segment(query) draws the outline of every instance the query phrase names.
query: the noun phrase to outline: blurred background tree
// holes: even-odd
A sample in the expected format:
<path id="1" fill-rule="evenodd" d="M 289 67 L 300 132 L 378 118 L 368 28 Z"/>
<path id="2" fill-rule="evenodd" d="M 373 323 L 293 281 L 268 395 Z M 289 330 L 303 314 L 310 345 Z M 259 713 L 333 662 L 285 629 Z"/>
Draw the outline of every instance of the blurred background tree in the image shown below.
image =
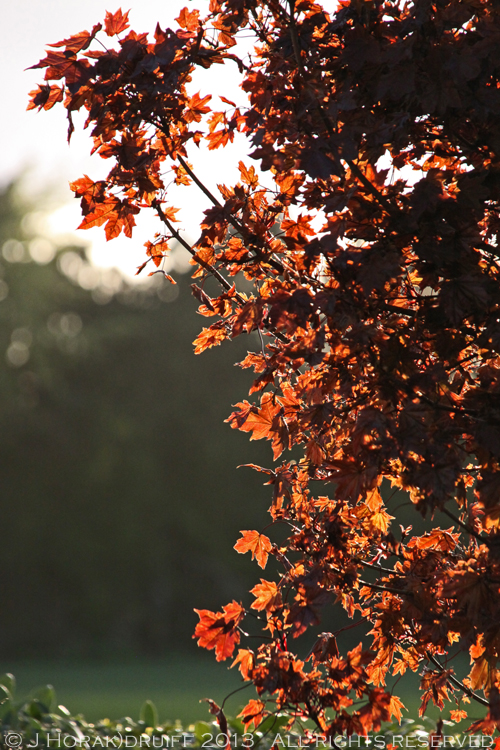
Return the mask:
<path id="1" fill-rule="evenodd" d="M 252 565 L 232 550 L 240 528 L 260 528 L 270 495 L 254 472 L 236 466 L 251 461 L 264 464 L 270 460 L 265 445 L 250 443 L 222 422 L 245 391 L 252 376 L 231 365 L 246 353 L 247 339 L 196 358 L 191 343 L 201 328 L 202 319 L 194 315 L 197 304 L 189 294 L 190 274 L 177 274 L 177 287 L 155 275 L 148 286 L 126 283 L 117 271 L 99 271 L 87 261 L 84 248 L 68 247 L 55 252 L 49 238 L 37 235 L 37 215 L 19 200 L 19 191 L 14 184 L 0 192 L 0 453 L 2 540 L 0 551 L 0 658 L 159 655 L 196 648 L 191 638 L 195 621 L 193 606 L 215 608 L 232 597 L 239 599 L 253 582 Z"/>

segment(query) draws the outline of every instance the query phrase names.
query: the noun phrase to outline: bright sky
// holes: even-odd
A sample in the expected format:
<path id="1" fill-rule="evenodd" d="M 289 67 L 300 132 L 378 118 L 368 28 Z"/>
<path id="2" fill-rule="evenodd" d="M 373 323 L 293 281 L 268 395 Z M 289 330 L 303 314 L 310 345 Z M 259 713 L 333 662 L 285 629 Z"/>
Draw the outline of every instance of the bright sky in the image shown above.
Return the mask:
<path id="1" fill-rule="evenodd" d="M 5 0 L 0 13 L 2 40 L 0 47 L 0 67 L 2 78 L 3 116 L 0 120 L 0 183 L 4 184 L 23 170 L 27 171 L 26 187 L 43 202 L 47 196 L 55 195 L 58 202 L 66 204 L 52 216 L 50 227 L 53 232 L 63 235 L 72 232 L 80 222 L 79 205 L 68 188 L 68 182 L 86 174 L 95 179 L 102 178 L 110 168 L 110 162 L 89 156 L 91 143 L 87 133 L 74 132 L 70 148 L 66 141 L 67 125 L 63 108 L 59 105 L 47 112 L 26 111 L 28 92 L 42 82 L 44 70 L 24 70 L 39 61 L 45 54 L 45 46 L 83 30 L 90 30 L 95 23 L 103 21 L 106 9 L 113 12 L 120 6 L 119 0 L 20 0 L 9 2 Z M 81 242 L 92 243 L 91 257 L 96 264 L 107 267 L 116 266 L 131 276 L 144 257 L 143 243 L 161 229 L 152 216 L 140 216 L 132 241 L 122 236 L 108 243 L 105 242 L 103 228 L 79 232 Z M 153 32 L 158 21 L 163 29 L 170 25 L 183 7 L 198 8 L 202 12 L 209 6 L 207 0 L 129 0 L 121 6 L 124 11 L 131 8 L 130 19 L 132 28 L 139 32 Z M 237 180 L 237 162 L 245 156 L 240 143 L 231 151 L 200 152 L 195 148 L 189 155 L 199 174 L 211 189 L 216 191 L 216 183 Z M 218 103 L 217 92 L 244 104 L 244 95 L 237 87 L 236 65 L 231 67 L 215 66 L 198 81 L 193 89 L 212 94 L 215 107 Z M 208 207 L 206 200 L 195 187 L 190 187 L 187 196 L 185 187 L 181 196 L 172 194 L 172 204 L 185 207 L 178 216 L 188 236 L 195 240 L 203 209 Z"/>

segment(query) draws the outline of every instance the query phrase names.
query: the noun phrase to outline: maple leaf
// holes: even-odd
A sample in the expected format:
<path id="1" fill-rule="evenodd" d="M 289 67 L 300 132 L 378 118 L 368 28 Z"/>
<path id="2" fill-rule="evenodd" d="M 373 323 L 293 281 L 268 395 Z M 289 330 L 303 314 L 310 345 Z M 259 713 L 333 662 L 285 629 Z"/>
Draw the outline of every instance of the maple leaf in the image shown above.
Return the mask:
<path id="1" fill-rule="evenodd" d="M 436 529 L 416 539 L 410 541 L 409 546 L 416 546 L 420 549 L 437 549 L 441 551 L 452 551 L 455 549 L 459 539 L 459 534 L 452 534 L 453 526 L 447 530 Z"/>
<path id="2" fill-rule="evenodd" d="M 123 13 L 121 9 L 119 9 L 113 14 L 106 11 L 104 26 L 106 34 L 111 37 L 120 33 L 129 27 L 128 18 L 129 11 Z"/>
<path id="3" fill-rule="evenodd" d="M 245 411 L 239 414 L 245 418 L 238 420 L 235 412 L 228 419 L 232 427 L 236 427 L 245 432 L 252 432 L 250 440 L 257 440 L 265 438 L 270 439 L 274 420 L 281 408 L 279 404 L 275 404 L 272 394 L 266 393 L 261 398 L 260 407 L 251 406 L 247 404 L 243 404 Z"/>
<path id="4" fill-rule="evenodd" d="M 238 716 L 242 719 L 246 729 L 250 728 L 253 725 L 255 729 L 262 723 L 265 715 L 265 703 L 259 700 L 251 699 Z"/>
<path id="5" fill-rule="evenodd" d="M 154 243 L 154 244 L 148 241 L 145 243 L 146 251 L 147 255 L 151 257 L 156 267 L 160 266 L 166 254 L 170 249 L 167 241 L 162 241 Z"/>
<path id="6" fill-rule="evenodd" d="M 311 215 L 301 215 L 295 220 L 287 219 L 283 220 L 281 227 L 287 236 L 297 239 L 302 235 L 306 236 L 314 234 L 314 230 L 310 226 Z"/>
<path id="7" fill-rule="evenodd" d="M 450 710 L 450 717 L 451 721 L 458 723 L 467 718 L 468 714 L 466 713 L 468 712 L 463 709 L 457 709 L 453 710 Z"/>
<path id="8" fill-rule="evenodd" d="M 206 134 L 206 139 L 208 142 L 208 146 L 209 150 L 217 149 L 221 147 L 225 147 L 228 143 L 234 141 L 234 131 L 227 128 L 226 128 L 210 133 Z"/>
<path id="9" fill-rule="evenodd" d="M 271 540 L 266 536 L 256 531 L 248 530 L 240 531 L 242 538 L 238 540 L 234 546 L 234 549 L 241 554 L 250 551 L 252 556 L 252 560 L 256 559 L 259 566 L 263 569 L 266 567 L 268 555 L 272 548 Z"/>
<path id="10" fill-rule="evenodd" d="M 282 602 L 281 598 L 281 594 L 276 583 L 266 581 L 261 578 L 261 583 L 256 585 L 250 592 L 255 595 L 256 599 L 251 605 L 252 608 L 260 611 L 264 610 L 271 612 L 281 606 Z"/>
<path id="11" fill-rule="evenodd" d="M 240 665 L 239 668 L 243 678 L 246 681 L 251 679 L 251 674 L 254 666 L 255 660 L 255 656 L 253 651 L 246 649 L 239 649 L 238 654 L 236 658 L 231 666 L 231 668 L 238 664 Z"/>
<path id="12" fill-rule="evenodd" d="M 55 85 L 52 86 L 47 84 L 48 85 L 37 86 L 37 89 L 30 92 L 31 101 L 27 107 L 27 111 L 38 107 L 39 112 L 42 108 L 45 110 L 49 110 L 58 102 L 62 101 L 64 92 L 62 88 Z"/>
<path id="13" fill-rule="evenodd" d="M 195 354 L 199 354 L 208 348 L 219 345 L 224 340 L 228 338 L 228 335 L 224 327 L 216 327 L 216 325 L 208 328 L 203 328 L 201 332 L 194 341 L 195 349 Z"/>
<path id="14" fill-rule="evenodd" d="M 491 665 L 489 659 L 484 657 L 480 657 L 475 660 L 470 673 L 470 680 L 472 689 L 475 690 L 483 688 L 487 688 L 493 684 L 494 684 L 496 674 L 496 670 Z"/>
<path id="15" fill-rule="evenodd" d="M 196 31 L 198 27 L 199 23 L 199 11 L 197 10 L 189 11 L 185 6 L 181 11 L 178 17 L 175 19 L 181 27 L 190 31 Z"/>
<path id="16" fill-rule="evenodd" d="M 240 160 L 238 164 L 238 168 L 240 172 L 243 182 L 247 184 L 253 188 L 257 187 L 258 183 L 258 178 L 255 171 L 255 169 L 252 165 L 248 170 L 244 163 Z"/>
<path id="17" fill-rule="evenodd" d="M 87 49 L 97 34 L 102 28 L 102 24 L 100 23 L 93 26 L 92 32 L 84 31 L 55 43 L 48 45 L 51 48 L 65 47 L 65 49 L 75 53 Z"/>
<path id="18" fill-rule="evenodd" d="M 120 205 L 120 201 L 116 198 L 112 197 L 107 197 L 106 199 L 96 205 L 93 211 L 87 214 L 77 229 L 89 229 L 95 227 L 101 226 L 107 222 L 116 222 L 118 219 L 118 209 Z"/>
<path id="19" fill-rule="evenodd" d="M 237 628 L 244 616 L 245 610 L 233 600 L 230 604 L 223 606 L 223 613 L 215 613 L 209 610 L 193 610 L 200 616 L 200 621 L 196 627 L 193 637 L 198 639 L 198 646 L 209 649 L 215 649 L 217 661 L 224 660 L 232 655 L 236 646 L 240 641 L 240 633 Z"/>
<path id="20" fill-rule="evenodd" d="M 396 720 L 399 724 L 401 723 L 402 715 L 401 711 L 406 709 L 402 702 L 397 696 L 391 695 L 390 698 L 389 707 L 390 717 L 394 716 Z"/>
<path id="21" fill-rule="evenodd" d="M 186 112 L 185 111 L 184 118 L 186 122 L 200 122 L 203 114 L 209 112 L 210 108 L 205 104 L 212 98 L 211 95 L 207 95 L 201 99 L 198 92 L 189 99 Z"/>

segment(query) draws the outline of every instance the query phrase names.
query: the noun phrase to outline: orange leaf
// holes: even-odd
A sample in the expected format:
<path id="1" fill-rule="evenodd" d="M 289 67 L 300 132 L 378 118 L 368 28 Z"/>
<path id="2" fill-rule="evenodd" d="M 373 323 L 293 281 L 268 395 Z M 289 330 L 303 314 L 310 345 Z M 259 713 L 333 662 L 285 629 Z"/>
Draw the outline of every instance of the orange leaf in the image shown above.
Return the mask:
<path id="1" fill-rule="evenodd" d="M 177 224 L 180 220 L 176 218 L 176 215 L 180 209 L 172 207 L 168 207 L 163 209 L 163 212 L 166 217 L 172 222 L 177 222 Z"/>
<path id="2" fill-rule="evenodd" d="M 450 710 L 450 718 L 453 722 L 457 722 L 457 723 L 467 718 L 467 714 L 468 715 L 466 711 L 462 709 L 458 709 L 454 710 Z"/>
<path id="3" fill-rule="evenodd" d="M 480 689 L 488 686 L 492 681 L 492 675 L 496 671 L 491 669 L 488 659 L 481 657 L 475 661 L 470 673 L 471 688 L 474 690 Z"/>
<path id="4" fill-rule="evenodd" d="M 194 9 L 191 13 L 185 6 L 181 11 L 178 17 L 175 19 L 181 27 L 186 29 L 189 31 L 195 31 L 198 27 L 199 11 Z"/>
<path id="5" fill-rule="evenodd" d="M 267 536 L 260 534 L 256 531 L 250 530 L 240 531 L 242 538 L 234 545 L 234 549 L 241 554 L 251 551 L 252 559 L 256 559 L 260 567 L 264 569 L 267 563 L 268 555 L 272 547 L 271 542 Z"/>
<path id="6" fill-rule="evenodd" d="M 397 696 L 391 695 L 390 699 L 389 706 L 390 715 L 395 717 L 399 724 L 401 723 L 402 714 L 400 709 L 407 709 Z"/>
<path id="7" fill-rule="evenodd" d="M 251 440 L 257 440 L 265 438 L 270 438 L 270 433 L 274 418 L 280 410 L 280 406 L 274 403 L 273 395 L 269 393 L 265 393 L 261 400 L 261 408 L 255 407 L 251 408 L 246 419 L 243 424 L 239 425 L 239 429 L 246 432 L 252 432 Z"/>
<path id="8" fill-rule="evenodd" d="M 296 221 L 288 219 L 282 221 L 281 228 L 287 236 L 297 239 L 302 235 L 305 236 L 314 234 L 314 230 L 310 227 L 309 220 L 313 217 L 309 215 L 299 215 Z"/>
<path id="9" fill-rule="evenodd" d="M 227 338 L 227 333 L 225 328 L 219 328 L 212 327 L 208 328 L 203 328 L 201 332 L 193 343 L 195 346 L 194 354 L 198 354 L 204 351 L 204 350 L 213 346 L 220 345 L 221 342 Z"/>
<path id="10" fill-rule="evenodd" d="M 452 533 L 454 527 L 450 527 L 449 530 L 435 529 L 421 537 L 415 538 L 414 545 L 410 542 L 410 546 L 417 546 L 418 549 L 436 549 L 442 551 L 447 551 L 451 552 L 455 549 L 459 539 L 459 534 L 455 533 Z"/>
<path id="11" fill-rule="evenodd" d="M 39 112 L 42 108 L 45 110 L 49 110 L 58 102 L 63 101 L 63 89 L 55 85 L 51 86 L 47 84 L 43 84 L 42 86 L 37 86 L 37 88 L 29 93 L 31 100 L 27 107 L 27 111 L 38 107 Z"/>
<path id="12" fill-rule="evenodd" d="M 250 592 L 256 596 L 256 600 L 251 604 L 251 608 L 255 609 L 259 611 L 265 610 L 270 612 L 282 605 L 281 594 L 276 583 L 266 581 L 261 578 L 261 584 L 257 584 Z"/>
<path id="13" fill-rule="evenodd" d="M 233 142 L 234 136 L 234 131 L 225 129 L 211 133 L 207 134 L 206 139 L 208 143 L 209 150 L 213 150 L 221 147 L 225 147 L 229 141 Z"/>
<path id="14" fill-rule="evenodd" d="M 108 198 L 95 206 L 95 210 L 88 214 L 87 214 L 77 229 L 89 229 L 95 227 L 100 226 L 110 220 L 114 220 L 117 216 L 117 209 L 119 205 L 119 200 L 115 198 Z"/>
<path id="15" fill-rule="evenodd" d="M 252 678 L 250 677 L 254 664 L 254 652 L 250 650 L 246 649 L 239 649 L 238 654 L 236 658 L 231 666 L 231 668 L 238 664 L 240 665 L 239 668 L 241 674 L 244 680 L 248 680 Z"/>
<path id="16" fill-rule="evenodd" d="M 184 115 L 185 122 L 200 122 L 202 115 L 210 111 L 210 107 L 204 105 L 212 98 L 210 94 L 201 99 L 197 92 L 189 101 L 187 110 Z"/>
<path id="17" fill-rule="evenodd" d="M 238 167 L 243 182 L 254 188 L 258 185 L 258 178 L 255 172 L 255 169 L 252 165 L 248 170 L 243 161 L 239 161 Z"/>

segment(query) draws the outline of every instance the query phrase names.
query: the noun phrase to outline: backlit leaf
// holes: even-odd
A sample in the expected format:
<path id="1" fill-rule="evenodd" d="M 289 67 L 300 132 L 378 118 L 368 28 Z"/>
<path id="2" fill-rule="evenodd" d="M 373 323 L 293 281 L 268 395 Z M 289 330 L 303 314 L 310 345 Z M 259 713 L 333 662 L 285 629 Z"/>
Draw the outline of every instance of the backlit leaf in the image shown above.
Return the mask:
<path id="1" fill-rule="evenodd" d="M 256 531 L 246 530 L 248 531 L 241 531 L 242 537 L 234 546 L 234 549 L 240 553 L 244 553 L 250 551 L 252 555 L 252 559 L 256 559 L 259 566 L 263 569 L 266 567 L 268 555 L 272 547 L 272 545 L 268 537 Z"/>

